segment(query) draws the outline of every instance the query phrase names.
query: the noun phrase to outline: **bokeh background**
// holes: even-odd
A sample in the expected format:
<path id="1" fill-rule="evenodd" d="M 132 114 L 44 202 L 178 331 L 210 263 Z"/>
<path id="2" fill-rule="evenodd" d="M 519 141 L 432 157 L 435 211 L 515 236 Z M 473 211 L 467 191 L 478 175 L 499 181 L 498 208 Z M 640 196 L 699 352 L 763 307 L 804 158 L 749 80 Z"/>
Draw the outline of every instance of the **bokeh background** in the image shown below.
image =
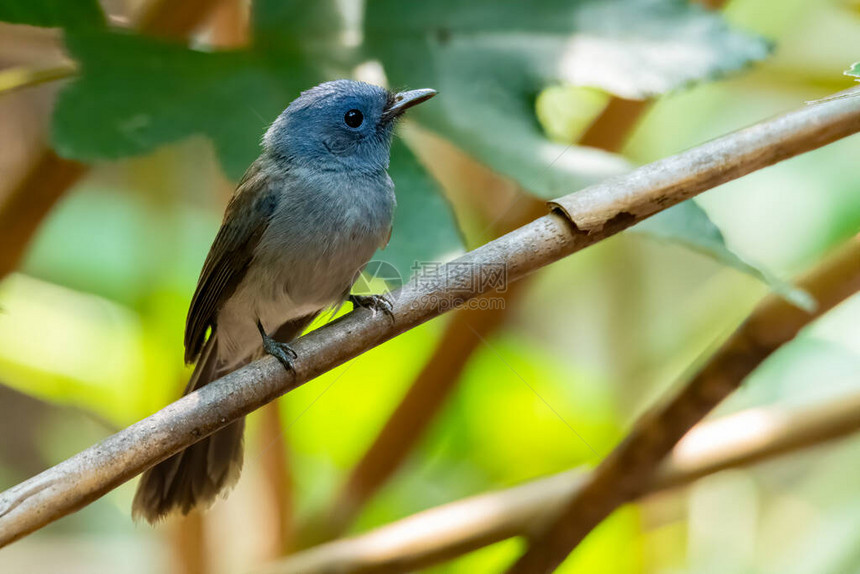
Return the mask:
<path id="1" fill-rule="evenodd" d="M 399 87 L 439 87 L 441 94 L 401 130 L 391 168 L 402 203 L 391 251 L 378 256 L 408 273 L 410 261 L 443 261 L 541 213 L 543 201 L 638 164 L 647 163 L 853 85 L 842 72 L 860 57 L 860 5 L 848 0 L 734 0 L 708 14 L 679 0 L 515 3 L 399 2 L 259 2 L 268 13 L 255 18 L 245 0 L 220 0 L 187 31 L 112 35 L 77 27 L 72 17 L 40 27 L 0 23 L 0 213 L 48 149 L 88 165 L 62 194 L 24 198 L 46 213 L 13 270 L 0 281 L 0 489 L 5 489 L 159 409 L 178 396 L 190 371 L 181 361 L 185 313 L 202 263 L 238 174 L 256 153 L 260 130 L 302 89 L 324 78 L 350 74 Z M 0 572 L 222 573 L 243 571 L 337 534 L 361 532 L 435 505 L 598 461 L 622 438 L 633 419 L 712 350 L 771 288 L 799 297 L 786 283 L 860 230 L 860 139 L 851 138 L 705 193 L 680 220 L 620 235 L 541 271 L 503 295 L 504 310 L 446 315 L 360 356 L 249 417 L 244 475 L 234 492 L 210 510 L 152 528 L 129 519 L 134 480 L 74 514 L 0 551 Z M 702 573 L 719 572 L 839 573 L 860 570 L 860 441 L 851 437 L 746 469 L 726 471 L 623 508 L 593 532 L 560 572 Z M 765 362 L 714 416 L 749 409 L 836 402 L 860 392 L 860 299 L 854 296 Z M 523 541 L 512 539 L 427 570 L 441 573 L 496 572 L 522 551 Z M 131 30 L 149 8 L 139 0 L 101 1 L 109 27 Z M 5 262 L 16 258 L 18 240 L 0 227 Z M 251 42 L 268 58 L 262 69 L 241 50 Z M 702 227 L 719 238 L 716 249 L 698 240 Z M 395 437 L 415 436 L 414 446 L 398 452 Z M 332 14 L 313 7 L 325 4 L 345 25 L 329 30 Z M 3 8 L 0 19 L 25 22 Z"/>

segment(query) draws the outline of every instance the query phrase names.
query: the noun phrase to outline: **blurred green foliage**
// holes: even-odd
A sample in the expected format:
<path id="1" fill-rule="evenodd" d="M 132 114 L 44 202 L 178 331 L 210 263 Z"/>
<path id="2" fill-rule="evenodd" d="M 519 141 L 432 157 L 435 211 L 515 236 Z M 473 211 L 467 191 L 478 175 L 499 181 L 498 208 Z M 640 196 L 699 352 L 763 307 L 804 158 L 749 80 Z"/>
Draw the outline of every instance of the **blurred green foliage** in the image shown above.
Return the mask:
<path id="1" fill-rule="evenodd" d="M 45 223 L 20 272 L 0 283 L 0 381 L 43 403 L 66 407 L 28 430 L 37 466 L 59 461 L 116 427 L 132 423 L 171 401 L 186 383 L 181 348 L 185 310 L 227 197 L 219 169 L 235 179 L 256 154 L 264 126 L 302 89 L 370 58 L 379 59 L 392 87 L 436 87 L 442 93 L 413 119 L 538 196 L 560 195 L 849 86 L 841 72 L 860 50 L 860 21 L 840 4 L 735 0 L 723 16 L 674 0 L 412 3 L 369 0 L 361 20 L 340 9 L 347 3 L 262 0 L 254 3 L 252 45 L 245 50 L 208 51 L 203 40 L 190 48 L 106 27 L 96 3 L 31 0 L 0 5 L 0 20 L 63 28 L 68 53 L 81 65 L 81 76 L 62 91 L 53 121 L 53 144 L 65 156 L 97 162 L 94 173 L 61 202 Z M 737 324 L 765 290 L 754 276 L 798 301 L 799 293 L 772 276 L 791 277 L 860 229 L 860 196 L 854 168 L 860 149 L 856 137 L 727 185 L 639 227 L 657 242 L 631 232 L 541 272 L 507 326 L 472 358 L 447 406 L 399 473 L 360 515 L 357 532 L 437 504 L 598 460 L 622 437 L 631 420 Z M 625 508 L 596 530 L 564 566 L 562 572 L 838 572 L 856 568 L 856 441 L 762 467 L 708 478 L 691 489 Z M 370 444 L 437 344 L 445 322 L 443 318 L 396 338 L 280 400 L 283 440 L 263 435 L 252 415 L 245 476 L 233 496 L 210 513 L 218 572 L 243 571 L 251 561 L 261 493 L 261 458 L 268 448 L 284 449 L 291 461 L 297 512 L 301 520 L 325 509 L 345 476 Z M 860 390 L 859 301 L 854 298 L 773 356 L 721 410 L 725 413 L 747 407 L 818 400 Z M 3 551 L 0 570 L 14 572 L 75 559 L 116 572 L 163 571 L 169 559 L 165 541 L 128 520 L 131 490 L 124 487 L 72 518 Z M 399 203 L 392 245 L 379 256 L 407 272 L 413 260 L 447 259 L 462 248 L 455 219 L 438 186 L 399 139 L 391 156 Z M 572 145 L 613 96 L 661 96 L 620 155 Z M 521 552 L 522 541 L 509 540 L 431 570 L 435 572 L 493 572 Z M 20 480 L 25 466 L 0 458 L 0 488 Z M 707 82 L 765 57 L 772 42 L 779 49 L 759 66 L 730 80 Z M 75 540 L 73 553 L 59 541 Z M 344 42 L 353 33 L 365 42 Z"/>
<path id="2" fill-rule="evenodd" d="M 82 0 L 72 3 L 62 0 L 36 0 L 29 2 L 4 2 L 0 7 L 0 21 L 44 27 L 61 27 L 67 30 L 78 30 L 105 27 L 105 17 L 97 0 Z"/>
<path id="3" fill-rule="evenodd" d="M 66 27 L 66 45 L 81 67 L 81 77 L 60 94 L 53 124 L 53 140 L 61 155 L 86 161 L 113 159 L 150 151 L 157 146 L 199 133 L 211 137 L 226 173 L 236 180 L 255 157 L 264 128 L 299 91 L 332 75 L 348 75 L 350 67 L 368 57 L 381 60 L 392 85 L 433 86 L 445 94 L 428 112 L 416 110 L 416 120 L 446 137 L 479 160 L 542 197 L 556 197 L 628 169 L 627 163 L 611 153 L 548 141 L 535 119 L 534 100 L 544 87 L 561 81 L 629 98 L 641 98 L 669 92 L 696 81 L 715 78 L 766 56 L 769 44 L 758 36 L 735 31 L 718 15 L 680 0 L 542 1 L 537 5 L 513 2 L 437 2 L 419 6 L 382 0 L 369 1 L 363 20 L 364 43 L 354 48 L 341 39 L 351 25 L 332 0 L 317 2 L 261 0 L 252 5 L 252 46 L 243 50 L 208 52 L 125 32 L 81 26 L 76 20 Z M 411 262 L 437 260 L 456 252 L 458 240 L 454 222 L 445 206 L 431 198 L 435 186 L 405 147 L 393 154 L 391 172 L 399 191 L 398 230 L 383 258 L 397 265 L 403 278 L 410 277 Z M 722 261 L 767 280 L 773 275 L 753 267 L 728 250 L 718 231 L 703 241 L 695 235 L 705 214 L 686 208 L 647 226 L 661 237 L 680 238 Z M 40 23 L 41 6 L 36 2 L 32 23 Z M 566 107 L 579 108 L 580 96 Z M 774 280 L 778 292 L 788 292 Z"/>
<path id="4" fill-rule="evenodd" d="M 542 88 L 561 82 L 601 89 L 611 94 L 637 99 L 666 93 L 693 82 L 709 79 L 744 66 L 767 55 L 769 46 L 761 38 L 733 30 L 717 15 L 681 0 L 576 0 L 541 0 L 534 2 L 512 2 L 443 0 L 415 5 L 394 0 L 370 0 L 365 20 L 365 40 L 369 54 L 382 61 L 392 85 L 431 85 L 441 92 L 440 104 L 415 112 L 415 118 L 447 137 L 488 166 L 517 180 L 526 189 L 545 198 L 559 197 L 604 177 L 618 169 L 618 162 L 594 150 L 570 149 L 547 142 L 534 118 L 534 101 Z M 564 150 L 563 160 L 552 162 Z"/>

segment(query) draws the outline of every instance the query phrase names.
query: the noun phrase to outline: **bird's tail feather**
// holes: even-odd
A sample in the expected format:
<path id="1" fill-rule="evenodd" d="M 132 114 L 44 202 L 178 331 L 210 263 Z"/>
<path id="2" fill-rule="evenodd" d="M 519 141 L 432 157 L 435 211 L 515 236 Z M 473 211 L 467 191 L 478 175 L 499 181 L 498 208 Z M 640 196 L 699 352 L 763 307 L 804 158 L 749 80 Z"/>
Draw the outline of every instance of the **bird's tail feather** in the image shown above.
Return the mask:
<path id="1" fill-rule="evenodd" d="M 186 515 L 195 506 L 207 506 L 213 502 L 219 492 L 234 485 L 241 472 L 243 457 L 244 418 L 238 420 L 156 465 L 144 473 L 140 481 L 133 501 L 132 514 L 135 519 L 142 518 L 151 523 L 158 521 L 177 509 Z M 216 337 L 213 333 L 205 345 L 184 394 L 188 394 L 223 375 L 217 368 L 217 346 Z"/>

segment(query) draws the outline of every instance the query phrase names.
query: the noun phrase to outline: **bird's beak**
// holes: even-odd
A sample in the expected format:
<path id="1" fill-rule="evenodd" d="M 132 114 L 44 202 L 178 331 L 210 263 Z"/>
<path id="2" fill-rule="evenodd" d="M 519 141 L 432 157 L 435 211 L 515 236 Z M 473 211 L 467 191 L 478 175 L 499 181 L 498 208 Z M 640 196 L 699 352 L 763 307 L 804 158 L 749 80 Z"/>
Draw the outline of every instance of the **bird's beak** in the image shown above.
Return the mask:
<path id="1" fill-rule="evenodd" d="M 393 119 L 403 114 L 407 109 L 426 101 L 436 95 L 438 91 L 431 89 L 416 89 L 397 93 L 383 114 L 386 119 Z"/>

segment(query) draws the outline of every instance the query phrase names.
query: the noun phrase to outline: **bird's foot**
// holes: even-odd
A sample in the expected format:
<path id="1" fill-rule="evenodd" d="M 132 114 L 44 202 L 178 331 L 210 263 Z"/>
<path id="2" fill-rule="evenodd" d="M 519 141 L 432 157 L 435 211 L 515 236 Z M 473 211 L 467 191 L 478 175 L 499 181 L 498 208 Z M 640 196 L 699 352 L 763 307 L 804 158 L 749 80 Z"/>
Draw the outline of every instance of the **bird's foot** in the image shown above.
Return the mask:
<path id="1" fill-rule="evenodd" d="M 286 343 L 278 341 L 267 335 L 259 320 L 257 326 L 262 338 L 263 348 L 266 353 L 276 358 L 284 367 L 288 371 L 294 371 L 293 360 L 297 358 L 297 353 Z"/>
<path id="2" fill-rule="evenodd" d="M 394 306 L 387 294 L 371 295 L 357 295 L 349 294 L 348 301 L 352 304 L 354 309 L 360 307 L 367 308 L 372 311 L 373 317 L 378 312 L 383 312 L 394 322 L 394 316 L 393 312 Z"/>

